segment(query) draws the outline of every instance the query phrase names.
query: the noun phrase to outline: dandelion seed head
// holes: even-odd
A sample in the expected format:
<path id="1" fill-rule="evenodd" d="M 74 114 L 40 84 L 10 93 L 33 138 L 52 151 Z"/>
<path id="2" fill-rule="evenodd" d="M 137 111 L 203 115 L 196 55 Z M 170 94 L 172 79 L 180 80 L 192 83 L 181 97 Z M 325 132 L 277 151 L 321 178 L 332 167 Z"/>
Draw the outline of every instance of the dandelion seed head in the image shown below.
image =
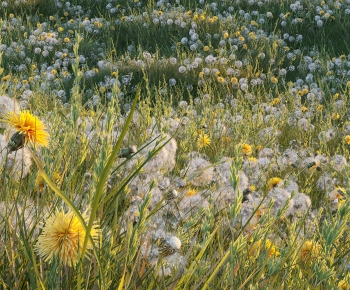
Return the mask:
<path id="1" fill-rule="evenodd" d="M 191 184 L 195 186 L 205 186 L 211 183 L 213 179 L 214 174 L 214 170 L 212 166 L 211 168 L 211 163 L 204 158 L 205 155 L 203 155 L 195 156 L 199 154 L 193 154 L 194 152 L 188 154 L 189 158 L 191 158 L 191 155 L 194 155 L 190 161 L 188 165 L 188 167 L 187 171 L 184 171 L 189 180 L 187 181 Z"/>

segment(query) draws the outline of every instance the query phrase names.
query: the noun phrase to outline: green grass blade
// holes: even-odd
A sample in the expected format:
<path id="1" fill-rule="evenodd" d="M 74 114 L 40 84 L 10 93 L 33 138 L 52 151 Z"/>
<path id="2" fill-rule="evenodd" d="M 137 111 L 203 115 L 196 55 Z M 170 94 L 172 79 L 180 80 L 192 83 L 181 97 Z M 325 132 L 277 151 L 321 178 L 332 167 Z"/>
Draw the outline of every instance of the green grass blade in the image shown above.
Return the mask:
<path id="1" fill-rule="evenodd" d="M 213 231 L 208 238 L 206 242 L 199 253 L 193 261 L 186 271 L 186 274 L 182 276 L 180 280 L 178 282 L 175 288 L 175 290 L 182 289 L 186 289 L 188 283 L 189 283 L 192 276 L 195 271 L 196 264 L 197 265 L 198 265 L 206 250 L 212 241 L 215 235 L 218 228 L 217 226 Z"/>
<path id="2" fill-rule="evenodd" d="M 141 89 L 140 85 L 134 99 L 129 115 L 121 133 L 116 145 L 115 146 L 102 173 L 101 177 L 98 183 L 96 188 L 96 192 L 93 199 L 91 207 L 91 212 L 89 222 L 87 226 L 86 232 L 86 236 L 83 244 L 82 251 L 82 258 L 84 255 L 87 247 L 88 241 L 88 237 L 90 237 L 90 232 L 94 223 L 98 206 L 99 201 L 102 194 L 108 178 L 109 172 L 115 160 L 122 145 L 123 140 L 127 132 L 131 122 L 133 113 L 134 113 Z"/>

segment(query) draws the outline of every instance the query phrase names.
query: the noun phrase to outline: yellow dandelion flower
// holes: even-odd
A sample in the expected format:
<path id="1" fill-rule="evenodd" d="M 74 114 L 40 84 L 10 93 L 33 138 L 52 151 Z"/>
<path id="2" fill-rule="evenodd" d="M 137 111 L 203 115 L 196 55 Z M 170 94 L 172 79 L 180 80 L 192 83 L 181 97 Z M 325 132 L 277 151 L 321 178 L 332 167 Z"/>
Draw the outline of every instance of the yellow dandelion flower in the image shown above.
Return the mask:
<path id="1" fill-rule="evenodd" d="M 345 142 L 350 145 L 350 135 L 346 135 L 344 138 Z"/>
<path id="2" fill-rule="evenodd" d="M 275 77 L 273 75 L 270 79 L 271 83 L 276 84 L 278 83 L 278 79 Z"/>
<path id="3" fill-rule="evenodd" d="M 199 148 L 201 149 L 209 145 L 210 145 L 211 141 L 209 136 L 206 134 L 200 134 L 197 141 L 198 145 Z"/>
<path id="4" fill-rule="evenodd" d="M 252 162 L 257 162 L 257 159 L 254 157 L 249 157 L 248 160 Z"/>
<path id="5" fill-rule="evenodd" d="M 186 192 L 185 197 L 187 197 L 192 196 L 197 194 L 197 190 L 195 189 L 190 188 L 189 190 L 188 188 L 187 194 Z"/>
<path id="6" fill-rule="evenodd" d="M 341 116 L 337 113 L 333 113 L 331 117 L 333 121 L 334 120 L 338 120 L 340 117 Z"/>
<path id="7" fill-rule="evenodd" d="M 344 280 L 340 280 L 338 283 L 338 289 L 343 290 L 349 290 L 350 288 L 350 284 Z"/>
<path id="8" fill-rule="evenodd" d="M 248 144 L 244 143 L 242 146 L 242 152 L 245 154 L 243 155 L 250 156 L 252 153 L 252 146 Z"/>
<path id="9" fill-rule="evenodd" d="M 226 80 L 222 77 L 218 77 L 217 80 L 219 83 L 224 83 L 225 81 Z"/>
<path id="10" fill-rule="evenodd" d="M 234 84 L 238 83 L 238 79 L 236 77 L 232 77 L 231 79 L 231 83 L 235 83 Z"/>
<path id="11" fill-rule="evenodd" d="M 304 88 L 302 91 L 302 95 L 304 95 L 308 93 L 309 92 L 307 88 Z"/>
<path id="12" fill-rule="evenodd" d="M 85 228 L 73 212 L 66 212 L 57 210 L 56 213 L 49 217 L 45 223 L 42 233 L 39 237 L 35 249 L 41 257 L 42 257 L 47 261 L 51 261 L 54 257 L 58 258 L 59 262 L 65 265 L 72 266 L 76 265 L 82 252 L 82 248 L 86 234 Z M 95 224 L 92 228 L 90 234 L 94 242 L 97 243 L 100 232 L 99 226 Z M 90 218 L 87 215 L 87 210 L 82 215 L 83 218 L 86 224 Z M 92 250 L 93 246 L 90 240 L 87 245 L 87 250 Z M 89 254 L 87 251 L 87 257 Z"/>
<path id="13" fill-rule="evenodd" d="M 302 106 L 301 109 L 302 112 L 304 112 L 308 111 L 308 108 L 304 106 Z"/>
<path id="14" fill-rule="evenodd" d="M 249 188 L 249 190 L 253 192 L 257 190 L 256 189 L 255 185 L 250 185 Z"/>
<path id="15" fill-rule="evenodd" d="M 282 179 L 277 177 L 272 177 L 274 178 L 269 179 L 267 183 L 267 185 L 270 190 L 277 186 L 281 181 L 282 183 Z"/>
<path id="16" fill-rule="evenodd" d="M 64 37 L 64 42 L 69 43 L 70 41 L 70 40 L 67 36 L 65 39 Z"/>
<path id="17" fill-rule="evenodd" d="M 320 105 L 317 106 L 317 110 L 320 111 L 322 111 L 324 107 L 324 106 L 320 104 Z"/>
<path id="18" fill-rule="evenodd" d="M 224 38 L 228 38 L 229 36 L 229 35 L 226 31 L 223 36 Z"/>
<path id="19" fill-rule="evenodd" d="M 249 36 L 252 40 L 256 40 L 257 36 L 256 38 L 255 32 L 251 32 L 248 34 Z"/>
<path id="20" fill-rule="evenodd" d="M 15 112 L 10 112 L 6 114 L 4 121 L 14 127 L 18 133 L 24 136 L 26 142 L 30 142 L 36 145 L 40 146 L 47 147 L 49 143 L 49 135 L 42 121 L 39 120 L 36 116 L 32 115 L 29 111 L 25 110 L 26 111 L 22 111 L 18 114 Z"/>
<path id="21" fill-rule="evenodd" d="M 317 242 L 309 241 L 305 241 L 300 249 L 299 258 L 302 262 L 306 262 L 312 259 L 317 258 L 320 252 L 320 246 Z"/>
<path id="22" fill-rule="evenodd" d="M 282 101 L 279 99 L 279 98 L 275 98 L 271 103 L 271 105 L 274 105 L 272 106 L 277 105 Z"/>

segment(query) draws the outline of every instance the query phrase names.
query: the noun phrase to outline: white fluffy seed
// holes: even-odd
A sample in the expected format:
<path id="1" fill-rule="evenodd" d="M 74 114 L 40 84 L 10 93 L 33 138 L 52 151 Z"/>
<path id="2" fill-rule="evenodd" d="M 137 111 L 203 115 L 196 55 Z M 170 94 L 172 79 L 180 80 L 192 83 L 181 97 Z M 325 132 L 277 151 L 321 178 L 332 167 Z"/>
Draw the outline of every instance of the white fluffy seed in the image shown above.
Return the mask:
<path id="1" fill-rule="evenodd" d="M 181 247 L 181 243 L 180 239 L 175 236 L 172 236 L 169 240 L 169 245 L 175 250 L 179 250 Z"/>

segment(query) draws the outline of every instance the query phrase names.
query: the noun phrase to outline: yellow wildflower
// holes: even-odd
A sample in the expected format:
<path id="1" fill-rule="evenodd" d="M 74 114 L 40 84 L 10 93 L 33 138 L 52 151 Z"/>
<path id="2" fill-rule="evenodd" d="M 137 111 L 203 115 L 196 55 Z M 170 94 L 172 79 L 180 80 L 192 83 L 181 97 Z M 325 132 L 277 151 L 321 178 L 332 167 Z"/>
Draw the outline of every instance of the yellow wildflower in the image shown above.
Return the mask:
<path id="1" fill-rule="evenodd" d="M 54 257 L 58 258 L 59 263 L 72 267 L 76 265 L 82 252 L 82 248 L 86 234 L 85 227 L 73 212 L 66 212 L 57 210 L 56 213 L 49 217 L 45 223 L 42 233 L 39 237 L 35 249 L 41 257 L 42 257 L 47 261 L 51 261 Z M 99 226 L 95 224 L 92 228 L 90 234 L 93 241 L 97 243 L 100 231 Z M 82 215 L 82 216 L 86 224 L 89 220 L 86 210 Z M 93 248 L 93 244 L 89 240 L 87 247 L 88 251 Z"/>
<path id="2" fill-rule="evenodd" d="M 252 153 L 252 146 L 248 144 L 244 143 L 242 146 L 242 152 L 245 154 L 243 155 L 250 156 Z"/>
<path id="3" fill-rule="evenodd" d="M 345 142 L 350 145 L 350 135 L 346 135 L 344 138 Z"/>
<path id="4" fill-rule="evenodd" d="M 24 136 L 26 142 L 31 142 L 36 145 L 40 146 L 47 147 L 49 142 L 49 135 L 42 121 L 39 120 L 36 116 L 32 115 L 29 111 L 25 110 L 26 111 L 22 111 L 18 114 L 15 112 L 10 112 L 5 115 L 5 119 L 4 121 L 14 127 L 18 133 Z"/>
<path id="5" fill-rule="evenodd" d="M 201 149 L 209 145 L 210 145 L 211 141 L 209 136 L 208 135 L 203 133 L 204 134 L 200 134 L 197 141 L 199 149 Z"/>
<path id="6" fill-rule="evenodd" d="M 308 240 L 304 242 L 300 250 L 299 257 L 299 258 L 302 262 L 306 262 L 310 260 L 314 259 L 318 257 L 320 252 L 320 246 L 317 242 L 309 241 Z"/>
<path id="7" fill-rule="evenodd" d="M 267 183 L 267 185 L 270 190 L 277 186 L 281 181 L 282 183 L 282 179 L 277 177 L 272 177 L 274 178 L 269 179 Z"/>

